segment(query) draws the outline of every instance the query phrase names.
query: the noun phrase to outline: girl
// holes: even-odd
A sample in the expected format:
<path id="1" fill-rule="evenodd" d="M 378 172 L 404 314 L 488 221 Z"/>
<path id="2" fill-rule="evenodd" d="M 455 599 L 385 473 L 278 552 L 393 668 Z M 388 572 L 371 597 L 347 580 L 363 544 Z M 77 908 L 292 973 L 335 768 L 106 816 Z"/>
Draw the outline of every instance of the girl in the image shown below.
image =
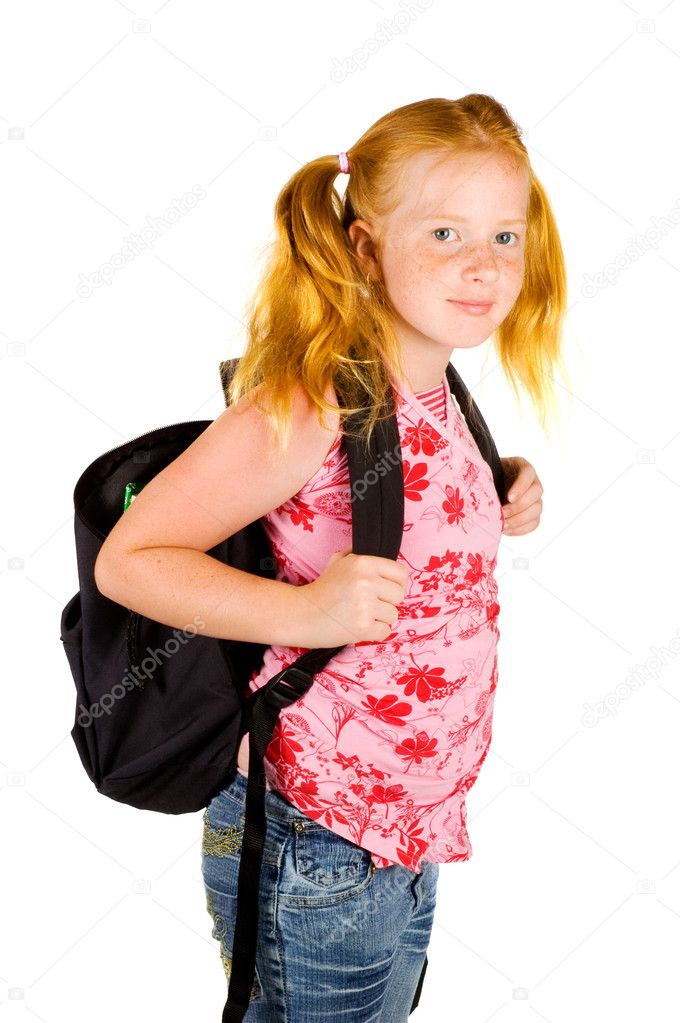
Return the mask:
<path id="1" fill-rule="evenodd" d="M 282 711 L 265 759 L 267 832 L 261 876 L 257 963 L 247 1021 L 404 1023 L 423 970 L 433 919 L 439 865 L 471 857 L 465 802 L 489 749 L 497 674 L 498 606 L 494 569 L 508 507 L 501 508 L 491 474 L 448 387 L 445 370 L 454 349 L 478 346 L 491 335 L 510 384 L 523 383 L 542 420 L 553 405 L 552 368 L 559 363 L 566 288 L 562 250 L 549 202 L 530 165 L 517 125 L 492 97 L 471 94 L 458 100 L 430 99 L 400 107 L 376 121 L 347 153 L 314 159 L 294 174 L 278 196 L 275 211 L 277 236 L 266 271 L 249 306 L 247 346 L 229 386 L 229 406 L 186 451 L 147 485 L 102 547 L 96 580 L 109 597 L 157 620 L 180 627 L 200 612 L 207 634 L 268 644 L 261 670 L 249 681 L 252 692 L 309 648 L 343 646 L 303 698 Z M 358 382 L 371 397 L 364 419 L 367 437 L 385 406 L 396 415 L 402 449 L 405 503 L 403 543 L 397 560 L 352 554 L 348 463 L 341 442 L 344 417 L 357 409 Z M 205 808 L 201 865 L 207 901 L 227 977 L 230 971 L 248 759 L 246 734 L 232 782 Z M 262 518 L 278 562 L 276 580 L 249 575 L 211 559 L 204 552 L 257 518 Z M 537 481 L 514 519 L 522 532 L 541 499 Z M 334 188 L 339 171 L 349 176 L 343 199 Z M 522 460 L 509 459 L 512 478 Z M 233 481 L 244 483 L 235 501 Z"/>

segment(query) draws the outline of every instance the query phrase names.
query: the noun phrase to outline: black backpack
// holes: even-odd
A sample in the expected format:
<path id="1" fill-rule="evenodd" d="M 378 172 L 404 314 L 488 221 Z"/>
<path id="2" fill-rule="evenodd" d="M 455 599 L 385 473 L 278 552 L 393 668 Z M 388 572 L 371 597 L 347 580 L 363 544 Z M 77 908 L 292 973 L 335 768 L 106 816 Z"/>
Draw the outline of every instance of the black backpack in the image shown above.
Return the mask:
<path id="1" fill-rule="evenodd" d="M 344 647 L 310 649 L 252 694 L 247 683 L 262 665 L 266 645 L 201 636 L 189 622 L 183 630 L 160 624 L 105 597 L 94 583 L 94 565 L 101 546 L 123 510 L 123 494 L 137 491 L 185 450 L 213 421 L 183 422 L 156 429 L 100 455 L 79 477 L 74 492 L 74 521 L 79 590 L 61 611 L 60 635 L 76 687 L 76 715 L 71 734 L 86 772 L 99 793 L 137 808 L 172 814 L 197 812 L 234 779 L 241 737 L 249 731 L 249 763 L 231 974 L 222 1023 L 240 1023 L 248 1007 L 254 976 L 258 918 L 258 891 L 266 830 L 264 757 L 281 711 L 307 693 L 316 675 Z M 342 439 L 348 458 L 351 493 L 369 471 L 378 478 L 374 486 L 362 487 L 363 500 L 352 501 L 352 549 L 355 554 L 371 554 L 396 559 L 401 546 L 404 509 L 403 477 L 401 470 L 401 446 L 395 417 L 377 422 L 368 453 L 363 441 L 345 433 Z M 228 565 L 272 579 L 276 577 L 276 560 L 260 519 L 205 552 Z M 490 466 L 501 503 L 506 501 L 502 466 L 490 432 L 458 373 L 450 363 L 446 370 L 449 383 L 481 453 Z M 227 386 L 239 359 L 220 363 L 220 377 L 227 401 Z M 426 957 L 410 1012 L 418 1005 L 427 964 Z M 358 413 L 347 421 L 352 434 L 359 431 Z M 374 471 L 379 459 L 388 470 Z M 395 460 L 382 457 L 390 451 Z"/>

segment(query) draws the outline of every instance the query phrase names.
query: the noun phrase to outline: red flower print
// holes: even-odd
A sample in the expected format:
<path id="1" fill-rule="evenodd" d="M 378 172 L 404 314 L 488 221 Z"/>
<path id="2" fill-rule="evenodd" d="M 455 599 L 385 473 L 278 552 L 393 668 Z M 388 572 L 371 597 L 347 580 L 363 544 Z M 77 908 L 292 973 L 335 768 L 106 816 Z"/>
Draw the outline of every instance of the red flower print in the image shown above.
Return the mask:
<path id="1" fill-rule="evenodd" d="M 403 614 L 400 614 L 400 618 L 421 619 L 425 619 L 435 617 L 441 612 L 441 606 L 436 606 L 428 605 L 423 601 L 417 601 L 416 603 L 405 609 Z M 429 589 L 427 585 L 423 582 L 423 591 Z"/>
<path id="2" fill-rule="evenodd" d="M 407 797 L 408 793 L 401 784 L 397 784 L 389 786 L 374 785 L 371 791 L 371 796 L 376 802 L 387 803 L 396 801 Z"/>
<path id="3" fill-rule="evenodd" d="M 417 735 L 415 739 L 411 738 L 405 739 L 403 743 L 399 744 L 395 747 L 395 752 L 401 757 L 410 762 L 406 770 L 408 770 L 412 763 L 420 764 L 424 758 L 430 758 L 435 756 L 437 751 L 437 742 L 436 738 L 430 738 L 425 731 L 420 731 Z"/>
<path id="4" fill-rule="evenodd" d="M 342 824 L 349 826 L 350 822 L 347 817 L 343 814 L 335 807 L 331 807 L 330 809 L 326 810 L 324 814 L 316 817 L 315 819 L 320 820 L 322 815 L 326 825 L 329 829 L 333 830 L 333 817 Z"/>
<path id="5" fill-rule="evenodd" d="M 403 460 L 404 494 L 405 499 L 421 501 L 423 496 L 418 492 L 424 490 L 429 486 L 429 482 L 423 478 L 426 474 L 427 470 L 427 463 L 423 462 L 417 463 L 412 467 L 408 460 Z"/>
<path id="6" fill-rule="evenodd" d="M 486 708 L 490 695 L 490 691 L 483 691 L 480 695 L 475 706 L 474 710 L 477 715 L 481 716 Z"/>
<path id="7" fill-rule="evenodd" d="M 440 445 L 440 441 L 438 436 L 433 429 L 431 425 L 421 418 L 416 426 L 409 426 L 405 429 L 403 439 L 403 447 L 410 447 L 411 452 L 414 456 L 421 452 L 427 456 L 432 456 L 438 449 Z"/>
<path id="8" fill-rule="evenodd" d="M 286 721 L 294 726 L 299 730 L 309 733 L 310 731 L 310 727 L 307 721 L 303 716 L 296 714 L 288 713 L 286 716 Z"/>
<path id="9" fill-rule="evenodd" d="M 460 495 L 460 491 L 457 486 L 454 491 L 449 485 L 445 485 L 445 489 L 447 496 L 443 503 L 442 508 L 447 515 L 448 524 L 455 523 L 457 526 L 461 520 L 465 518 L 464 507 L 464 500 Z"/>
<path id="10" fill-rule="evenodd" d="M 333 519 L 351 522 L 351 505 L 348 494 L 331 492 L 327 494 L 321 494 L 314 502 L 315 507 L 322 513 Z"/>
<path id="11" fill-rule="evenodd" d="M 412 708 L 410 704 L 405 702 L 399 702 L 397 695 L 391 694 L 378 699 L 372 695 L 368 695 L 367 699 L 363 701 L 363 705 L 369 712 L 373 716 L 386 723 L 394 725 L 403 725 L 403 718 L 410 714 Z"/>
<path id="12" fill-rule="evenodd" d="M 472 485 L 476 482 L 479 477 L 479 474 L 474 464 L 466 457 L 465 460 L 465 468 L 463 472 L 463 477 L 466 482 Z"/>
<path id="13" fill-rule="evenodd" d="M 408 696 L 415 692 L 418 699 L 424 703 L 440 695 L 438 691 L 445 687 L 444 668 L 436 667 L 429 671 L 427 663 L 423 669 L 415 668 L 410 668 L 406 674 L 397 678 L 397 683 L 405 686 L 403 695 Z"/>
<path id="14" fill-rule="evenodd" d="M 287 729 L 279 720 L 266 751 L 267 758 L 273 762 L 284 761 L 291 765 L 295 763 L 296 757 L 296 753 L 301 753 L 304 748 L 291 737 L 296 733 L 291 729 Z"/>
<path id="15" fill-rule="evenodd" d="M 345 755 L 338 751 L 336 755 L 333 759 L 333 762 L 337 763 L 341 766 L 343 770 L 355 768 L 359 766 L 359 758 L 356 754 L 351 757 L 346 757 Z"/>
<path id="16" fill-rule="evenodd" d="M 313 532 L 313 520 L 316 516 L 315 511 L 303 502 L 299 500 L 294 507 L 288 508 L 283 505 L 278 510 L 287 512 L 293 525 L 303 525 L 303 530 Z"/>
<path id="17" fill-rule="evenodd" d="M 479 719 L 472 721 L 468 721 L 460 728 L 457 731 L 448 733 L 449 745 L 451 749 L 462 746 L 468 739 L 472 731 L 477 727 Z"/>
<path id="18" fill-rule="evenodd" d="M 312 820 L 325 820 L 326 826 L 333 830 L 333 816 L 340 824 L 349 825 L 349 820 L 338 807 L 323 807 L 319 805 L 319 801 L 314 797 L 318 795 L 318 791 L 315 781 L 286 790 L 283 795 L 294 794 L 293 803 L 298 807 Z"/>
<path id="19" fill-rule="evenodd" d="M 415 872 L 417 861 L 427 849 L 428 843 L 422 839 L 415 837 L 423 833 L 423 827 L 418 827 L 418 821 L 413 821 L 408 827 L 401 832 L 400 839 L 406 846 L 406 850 L 398 849 L 397 852 L 399 859 L 407 868 Z"/>
<path id="20" fill-rule="evenodd" d="M 465 581 L 471 585 L 476 585 L 484 577 L 483 566 L 483 560 L 481 554 L 468 554 L 468 562 L 470 567 L 464 576 Z"/>
<path id="21" fill-rule="evenodd" d="M 490 602 L 492 603 L 487 604 L 487 620 L 491 621 L 497 618 L 499 614 L 500 610 L 499 604 L 495 602 Z"/>
<path id="22" fill-rule="evenodd" d="M 461 560 L 460 554 L 451 551 L 447 549 L 446 554 L 441 557 L 431 556 L 429 561 L 424 570 L 426 572 L 432 572 L 445 566 L 449 565 L 452 570 L 460 566 Z"/>

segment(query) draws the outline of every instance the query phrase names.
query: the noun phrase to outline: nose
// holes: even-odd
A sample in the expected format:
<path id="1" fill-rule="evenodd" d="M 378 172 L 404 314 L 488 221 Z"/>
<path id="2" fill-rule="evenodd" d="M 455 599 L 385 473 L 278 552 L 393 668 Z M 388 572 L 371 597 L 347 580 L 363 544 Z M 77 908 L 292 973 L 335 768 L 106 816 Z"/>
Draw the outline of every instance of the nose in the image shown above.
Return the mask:
<path id="1" fill-rule="evenodd" d="M 497 257 L 489 243 L 471 246 L 465 255 L 463 275 L 491 282 L 499 276 L 499 269 Z"/>

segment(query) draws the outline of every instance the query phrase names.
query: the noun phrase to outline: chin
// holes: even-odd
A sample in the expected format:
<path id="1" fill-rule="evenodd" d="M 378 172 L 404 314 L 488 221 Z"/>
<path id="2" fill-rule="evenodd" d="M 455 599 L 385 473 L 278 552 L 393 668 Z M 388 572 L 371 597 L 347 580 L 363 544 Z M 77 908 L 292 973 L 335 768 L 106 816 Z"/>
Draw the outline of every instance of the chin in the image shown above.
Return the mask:
<path id="1" fill-rule="evenodd" d="M 473 348 L 479 346 L 489 339 L 490 333 L 480 339 L 471 339 L 467 338 L 453 341 L 453 345 L 454 349 L 461 348 Z"/>

